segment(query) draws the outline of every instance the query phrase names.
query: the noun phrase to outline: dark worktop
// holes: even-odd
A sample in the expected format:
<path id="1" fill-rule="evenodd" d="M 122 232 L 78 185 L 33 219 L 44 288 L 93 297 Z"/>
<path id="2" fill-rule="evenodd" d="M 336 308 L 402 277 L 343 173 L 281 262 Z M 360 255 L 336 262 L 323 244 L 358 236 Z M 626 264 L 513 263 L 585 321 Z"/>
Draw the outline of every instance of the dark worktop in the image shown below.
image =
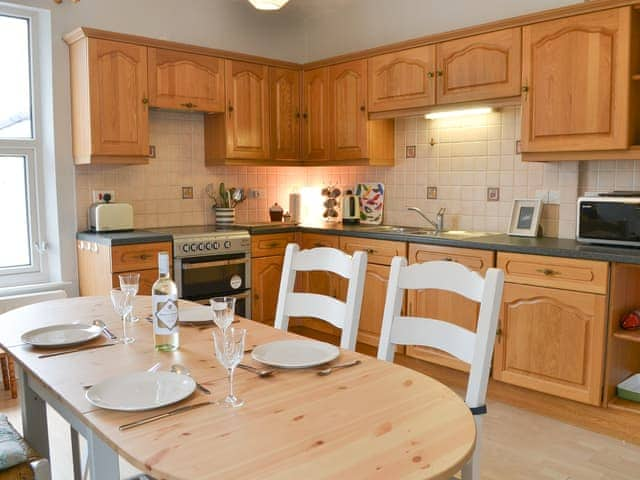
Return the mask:
<path id="1" fill-rule="evenodd" d="M 298 225 L 273 223 L 269 224 L 242 225 L 253 235 L 297 231 L 377 239 L 400 241 L 414 243 L 488 250 L 519 253 L 626 263 L 640 264 L 640 248 L 616 247 L 583 244 L 571 239 L 564 239 L 544 237 L 533 238 L 521 237 L 515 237 L 504 234 L 494 234 L 480 237 L 460 238 L 441 236 L 424 235 L 401 232 L 371 232 L 371 226 L 355 226 L 326 223 L 314 225 Z"/>
<path id="2" fill-rule="evenodd" d="M 89 231 L 77 232 L 76 239 L 88 241 L 111 246 L 146 243 L 163 242 L 172 242 L 172 235 L 142 230 L 134 230 L 125 232 L 102 232 L 98 233 Z"/>
<path id="3" fill-rule="evenodd" d="M 574 240 L 543 237 L 536 238 L 514 237 L 503 234 L 493 234 L 485 236 L 464 238 L 446 235 L 438 236 L 414 234 L 407 232 L 379 232 L 371 231 L 371 226 L 346 225 L 327 223 L 308 225 L 300 225 L 281 223 L 253 223 L 251 224 L 236 224 L 235 228 L 246 229 L 253 235 L 294 232 L 305 232 L 407 242 L 413 243 L 509 252 L 626 263 L 640 264 L 640 248 L 612 247 L 582 244 Z M 77 232 L 77 239 L 95 242 L 108 245 L 120 245 L 169 241 L 173 240 L 170 235 L 142 230 L 135 230 L 130 232 L 107 232 L 103 233 L 87 232 Z"/>

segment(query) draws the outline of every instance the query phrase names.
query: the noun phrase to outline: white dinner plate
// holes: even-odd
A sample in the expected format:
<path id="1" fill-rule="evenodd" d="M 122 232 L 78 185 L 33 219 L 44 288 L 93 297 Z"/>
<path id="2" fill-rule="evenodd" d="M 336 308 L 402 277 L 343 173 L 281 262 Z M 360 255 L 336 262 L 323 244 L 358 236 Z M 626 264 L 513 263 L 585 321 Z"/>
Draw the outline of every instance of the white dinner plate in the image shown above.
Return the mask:
<path id="1" fill-rule="evenodd" d="M 187 307 L 180 308 L 179 313 L 178 312 L 180 322 L 195 323 L 209 323 L 213 321 L 209 306 L 191 306 Z"/>
<path id="2" fill-rule="evenodd" d="M 154 372 L 142 371 L 113 377 L 97 384 L 88 389 L 85 394 L 88 401 L 95 406 L 105 409 L 123 411 L 144 411 L 162 407 L 176 403 L 190 396 L 194 391 L 196 387 L 195 381 L 189 376 L 170 372 Z"/>
<path id="3" fill-rule="evenodd" d="M 101 335 L 103 329 L 97 326 L 78 323 L 73 324 L 59 324 L 35 329 L 24 333 L 21 337 L 22 342 L 38 347 L 59 347 L 76 345 L 84 343 L 94 339 Z"/>
<path id="4" fill-rule="evenodd" d="M 339 348 L 333 345 L 322 342 L 310 340 L 282 340 L 261 345 L 255 348 L 252 353 L 252 358 L 257 361 L 264 364 L 276 367 L 285 368 L 306 368 L 321 365 L 331 361 L 338 357 L 340 353 Z"/>

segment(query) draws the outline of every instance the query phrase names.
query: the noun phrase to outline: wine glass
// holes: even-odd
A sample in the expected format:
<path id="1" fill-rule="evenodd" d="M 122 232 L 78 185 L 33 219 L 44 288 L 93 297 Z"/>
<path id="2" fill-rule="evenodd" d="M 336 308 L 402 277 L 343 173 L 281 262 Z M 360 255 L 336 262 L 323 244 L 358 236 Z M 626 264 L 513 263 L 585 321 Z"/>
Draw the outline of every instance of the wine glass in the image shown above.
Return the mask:
<path id="1" fill-rule="evenodd" d="M 219 327 L 222 332 L 225 332 L 232 323 L 234 319 L 236 297 L 216 297 L 211 299 L 210 300 L 210 308 L 215 324 Z"/>
<path id="2" fill-rule="evenodd" d="M 119 275 L 120 290 L 126 291 L 130 292 L 132 303 L 139 290 L 140 273 L 124 273 Z M 132 323 L 138 322 L 139 318 L 134 314 L 133 304 L 131 310 L 128 316 L 128 321 Z"/>
<path id="3" fill-rule="evenodd" d="M 133 343 L 136 340 L 132 337 L 127 336 L 126 326 L 127 324 L 127 316 L 131 313 L 132 307 L 132 297 L 129 290 L 113 289 L 110 292 L 111 302 L 116 313 L 121 317 L 123 326 L 123 332 L 121 342 L 125 344 Z"/>
<path id="4" fill-rule="evenodd" d="M 244 401 L 237 398 L 234 393 L 233 388 L 233 375 L 236 367 L 240 362 L 244 354 L 244 348 L 247 329 L 237 328 L 226 328 L 225 330 L 215 331 L 212 333 L 217 361 L 228 371 L 229 385 L 229 393 L 225 399 L 223 405 L 229 407 L 239 407 L 243 405 Z"/>

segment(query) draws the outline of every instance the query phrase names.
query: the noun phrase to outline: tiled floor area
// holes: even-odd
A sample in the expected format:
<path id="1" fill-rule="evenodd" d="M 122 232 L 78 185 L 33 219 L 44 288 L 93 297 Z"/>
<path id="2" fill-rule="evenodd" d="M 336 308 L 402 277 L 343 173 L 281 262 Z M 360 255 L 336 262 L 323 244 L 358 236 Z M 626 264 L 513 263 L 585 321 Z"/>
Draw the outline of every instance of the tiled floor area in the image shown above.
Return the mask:
<path id="1" fill-rule="evenodd" d="M 635 480 L 640 479 L 640 446 L 634 445 L 585 430 L 495 401 L 490 403 L 489 413 L 484 424 L 482 479 L 489 480 Z M 54 480 L 70 480 L 72 476 L 68 425 L 54 412 L 49 410 L 51 454 Z M 11 400 L 7 392 L 0 392 L 0 411 L 6 413 L 15 426 L 20 429 L 20 410 L 17 400 Z M 123 478 L 134 474 L 136 470 L 121 459 L 121 473 Z"/>

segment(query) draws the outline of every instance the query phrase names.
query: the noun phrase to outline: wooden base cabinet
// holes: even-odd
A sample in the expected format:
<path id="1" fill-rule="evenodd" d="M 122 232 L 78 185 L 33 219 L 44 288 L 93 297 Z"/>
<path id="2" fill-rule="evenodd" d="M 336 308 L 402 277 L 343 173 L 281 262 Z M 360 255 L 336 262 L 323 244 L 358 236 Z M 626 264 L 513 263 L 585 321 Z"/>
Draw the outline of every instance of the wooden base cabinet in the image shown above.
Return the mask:
<path id="1" fill-rule="evenodd" d="M 493 377 L 497 380 L 597 406 L 601 403 L 606 321 L 606 297 L 602 295 L 507 283 L 504 290 L 499 329 L 495 349 Z"/>
<path id="2" fill-rule="evenodd" d="M 111 288 L 119 288 L 119 274 L 126 273 L 140 273 L 139 295 L 151 295 L 151 288 L 158 276 L 158 253 L 164 251 L 170 253 L 170 262 L 172 262 L 172 247 L 171 242 L 163 242 L 110 246 L 84 240 L 77 240 L 77 248 L 80 296 L 101 296 L 108 295 Z"/>
<path id="3" fill-rule="evenodd" d="M 407 293 L 407 315 L 412 316 L 436 319 L 452 323 L 472 331 L 476 330 L 479 311 L 479 304 L 455 293 L 435 290 L 412 290 Z M 463 265 L 472 270 L 484 275 L 487 269 L 494 266 L 495 258 L 495 253 L 490 251 L 416 244 L 409 244 L 409 264 L 421 263 L 429 261 L 454 261 Z M 407 355 L 416 358 L 448 367 L 463 371 L 469 371 L 468 365 L 445 352 L 427 347 L 415 346 L 408 346 Z"/>

